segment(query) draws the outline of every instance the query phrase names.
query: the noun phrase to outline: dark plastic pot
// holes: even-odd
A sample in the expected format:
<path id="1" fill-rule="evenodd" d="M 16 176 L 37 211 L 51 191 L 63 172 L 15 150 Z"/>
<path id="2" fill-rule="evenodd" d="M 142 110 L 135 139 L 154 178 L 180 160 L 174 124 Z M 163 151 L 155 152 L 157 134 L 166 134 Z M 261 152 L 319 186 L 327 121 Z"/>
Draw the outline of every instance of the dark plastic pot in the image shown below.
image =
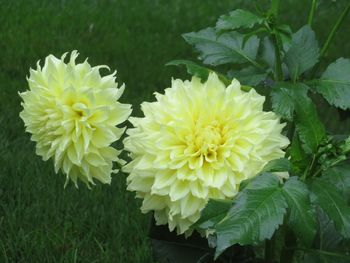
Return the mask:
<path id="1" fill-rule="evenodd" d="M 249 246 L 239 246 L 237 245 L 232 247 L 221 256 L 218 260 L 214 261 L 214 255 L 215 249 L 208 246 L 208 240 L 202 237 L 195 231 L 190 237 L 186 238 L 182 235 L 178 236 L 175 231 L 169 232 L 168 226 L 156 226 L 153 218 L 151 224 L 149 234 L 155 257 L 159 263 L 210 263 L 215 262 L 222 263 L 226 262 L 235 263 L 263 263 L 265 262 L 255 258 L 253 249 Z"/>

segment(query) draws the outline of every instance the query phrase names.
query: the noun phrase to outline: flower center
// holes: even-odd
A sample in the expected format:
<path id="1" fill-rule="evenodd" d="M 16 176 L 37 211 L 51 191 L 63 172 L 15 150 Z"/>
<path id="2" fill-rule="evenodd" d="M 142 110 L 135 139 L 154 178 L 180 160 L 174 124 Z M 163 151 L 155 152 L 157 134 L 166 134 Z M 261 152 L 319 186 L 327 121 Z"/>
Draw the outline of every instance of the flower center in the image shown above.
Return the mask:
<path id="1" fill-rule="evenodd" d="M 200 125 L 196 127 L 194 134 L 194 148 L 197 156 L 200 158 L 204 157 L 205 161 L 212 162 L 217 160 L 217 153 L 218 149 L 222 143 L 222 134 L 221 129 L 217 122 L 213 122 L 213 123 L 205 125 Z"/>
<path id="2" fill-rule="evenodd" d="M 64 104 L 70 108 L 75 117 L 79 119 L 87 116 L 89 112 L 89 108 L 90 104 L 88 99 L 81 94 L 79 94 L 79 98 L 77 94 L 69 94 L 67 91 L 66 97 L 63 101 Z"/>
<path id="3" fill-rule="evenodd" d="M 78 103 L 74 103 L 72 106 L 73 111 L 76 113 L 77 117 L 82 117 L 86 115 L 87 108 L 85 104 L 80 102 L 76 102 Z"/>

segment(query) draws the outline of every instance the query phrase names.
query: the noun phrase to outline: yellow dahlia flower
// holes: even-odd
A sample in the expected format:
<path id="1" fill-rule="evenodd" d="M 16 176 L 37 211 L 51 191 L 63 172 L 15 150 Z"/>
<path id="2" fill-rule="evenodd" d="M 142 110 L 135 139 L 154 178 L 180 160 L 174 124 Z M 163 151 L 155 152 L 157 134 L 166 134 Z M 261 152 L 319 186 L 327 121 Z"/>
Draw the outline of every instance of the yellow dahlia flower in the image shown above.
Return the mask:
<path id="1" fill-rule="evenodd" d="M 56 174 L 61 168 L 67 177 L 66 184 L 70 178 L 77 186 L 77 178 L 89 185 L 94 184 L 94 178 L 104 183 L 111 183 L 111 173 L 113 169 L 113 161 L 122 161 L 118 159 L 119 152 L 110 145 L 120 138 L 125 129 L 115 127 L 127 119 L 131 112 L 131 105 L 117 102 L 124 90 L 124 85 L 119 88 L 115 80 L 115 73 L 101 77 L 99 70 L 108 66 L 91 67 L 87 60 L 76 65 L 77 51 L 72 51 L 68 64 L 64 62 L 66 54 L 59 59 L 50 54 L 46 59 L 43 68 L 37 63 L 37 70 L 30 69 L 30 75 L 27 79 L 29 84 L 29 90 L 21 93 L 23 110 L 20 115 L 26 125 L 26 131 L 32 134 L 31 139 L 36 142 L 36 153 L 41 156 L 44 160 L 53 159 Z"/>
<path id="2" fill-rule="evenodd" d="M 176 226 L 178 234 L 190 232 L 189 227 L 200 218 L 200 212 L 205 206 L 209 198 L 226 199 L 234 197 L 242 180 L 255 176 L 264 166 L 268 161 L 284 156 L 283 148 L 290 143 L 285 136 L 281 135 L 281 131 L 284 126 L 274 112 L 263 112 L 264 98 L 253 89 L 248 92 L 241 91 L 240 83 L 235 79 L 227 88 L 213 72 L 204 84 L 196 76 L 190 81 L 173 80 L 171 88 L 166 89 L 164 95 L 156 93 L 157 102 L 147 103 L 142 103 L 143 118 L 129 118 L 135 128 L 127 130 L 128 137 L 124 141 L 125 149 L 129 151 L 132 161 L 124 167 L 124 171 L 131 174 L 127 177 L 128 190 L 136 191 L 136 196 L 143 199 L 142 208 L 143 212 L 153 211 L 157 224 L 168 224 L 171 232 Z"/>

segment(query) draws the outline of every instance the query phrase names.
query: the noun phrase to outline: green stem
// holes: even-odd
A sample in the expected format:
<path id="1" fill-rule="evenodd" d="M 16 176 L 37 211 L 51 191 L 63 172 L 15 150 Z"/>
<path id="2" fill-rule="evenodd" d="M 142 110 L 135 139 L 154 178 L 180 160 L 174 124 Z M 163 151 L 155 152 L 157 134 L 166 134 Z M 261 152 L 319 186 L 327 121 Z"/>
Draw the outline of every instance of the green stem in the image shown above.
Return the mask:
<path id="1" fill-rule="evenodd" d="M 314 15 L 316 8 L 317 0 L 312 0 L 312 3 L 308 18 L 308 24 L 311 28 L 312 24 Z"/>
<path id="2" fill-rule="evenodd" d="M 344 161 L 345 160 L 347 159 L 339 159 L 341 160 L 337 160 L 329 165 L 328 168 L 329 168 L 338 164 L 339 163 Z M 313 175 L 313 177 L 317 177 L 322 171 L 322 168 L 319 168 Z"/>
<path id="3" fill-rule="evenodd" d="M 285 235 L 284 246 L 281 253 L 280 258 L 280 262 L 283 263 L 289 263 L 293 262 L 294 252 L 295 251 L 289 248 L 291 247 L 295 247 L 296 245 L 296 238 L 293 232 L 289 227 L 285 225 Z"/>
<path id="4" fill-rule="evenodd" d="M 282 63 L 281 56 L 280 46 L 278 37 L 278 33 L 274 29 L 272 39 L 273 37 L 273 42 L 275 49 L 275 80 L 278 81 L 282 81 L 283 79 Z"/>
<path id="5" fill-rule="evenodd" d="M 278 38 L 278 33 L 276 29 L 277 20 L 278 16 L 278 12 L 279 8 L 280 0 L 271 0 L 271 6 L 269 12 L 269 22 L 267 25 L 267 29 L 269 30 L 272 37 L 272 41 L 274 45 L 275 49 L 275 68 L 274 73 L 275 81 L 279 81 L 283 80 L 282 64 L 281 59 L 280 42 Z"/>
<path id="6" fill-rule="evenodd" d="M 275 17 L 276 18 L 277 18 L 279 7 L 280 0 L 272 0 L 271 6 L 270 9 L 271 15 L 272 13 Z"/>
<path id="7" fill-rule="evenodd" d="M 322 169 L 321 168 L 317 170 L 313 175 L 313 177 L 317 177 L 322 171 Z"/>
<path id="8" fill-rule="evenodd" d="M 274 243 L 273 239 L 269 240 L 266 240 L 265 243 L 265 262 L 273 262 L 273 253 Z"/>
<path id="9" fill-rule="evenodd" d="M 343 22 L 350 10 L 350 3 L 349 3 L 344 10 L 338 19 L 330 32 L 324 45 L 321 50 L 320 54 L 320 58 L 324 56 L 329 47 L 329 46 L 340 26 Z"/>
<path id="10" fill-rule="evenodd" d="M 305 171 L 302 177 L 301 176 L 302 181 L 306 181 L 305 180 L 308 174 L 310 174 L 310 173 L 314 168 L 315 161 L 316 159 L 316 155 L 314 154 L 312 158 L 312 160 L 310 164 Z"/>
<path id="11" fill-rule="evenodd" d="M 288 127 L 289 126 L 287 130 L 287 136 L 291 143 L 294 137 L 295 131 L 295 124 L 293 122 L 289 122 L 291 123 L 288 123 Z"/>
<path id="12" fill-rule="evenodd" d="M 265 68 L 261 65 L 255 61 L 251 60 L 248 61 L 254 66 L 259 69 L 263 72 L 265 71 Z"/>

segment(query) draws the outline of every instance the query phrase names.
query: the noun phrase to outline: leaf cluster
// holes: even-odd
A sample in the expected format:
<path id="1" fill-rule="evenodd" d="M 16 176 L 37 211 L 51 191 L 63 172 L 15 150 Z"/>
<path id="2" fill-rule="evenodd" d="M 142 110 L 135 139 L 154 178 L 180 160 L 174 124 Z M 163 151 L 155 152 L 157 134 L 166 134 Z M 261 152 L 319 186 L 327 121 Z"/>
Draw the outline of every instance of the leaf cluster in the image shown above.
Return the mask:
<path id="1" fill-rule="evenodd" d="M 264 13 L 257 14 L 244 10 L 238 9 L 220 17 L 215 26 L 198 31 L 184 34 L 184 39 L 195 48 L 203 65 L 199 65 L 193 61 L 181 60 L 172 61 L 167 65 L 185 65 L 189 74 L 206 80 L 210 72 L 215 70 L 227 85 L 234 78 L 238 79 L 244 87 L 252 86 L 269 98 L 270 106 L 287 124 L 285 131 L 291 142 L 284 158 L 268 163 L 262 172 L 253 179 L 243 182 L 239 194 L 232 200 L 210 200 L 198 221 L 193 228 L 206 236 L 211 247 L 215 248 L 214 259 L 224 259 L 237 246 L 248 248 L 254 255 L 254 260 L 262 259 L 266 262 L 350 262 L 349 246 L 350 234 L 350 166 L 349 162 L 350 140 L 348 135 L 340 136 L 328 133 L 325 125 L 321 122 L 315 98 L 319 100 L 324 99 L 331 105 L 342 110 L 350 110 L 350 60 L 345 58 L 338 59 L 320 72 L 318 63 L 322 58 L 341 21 L 338 20 L 324 46 L 320 48 L 315 33 L 311 27 L 313 12 L 309 16 L 309 23 L 293 33 L 288 25 L 279 25 L 277 17 L 278 1 L 272 1 L 271 9 Z M 285 180 L 277 177 L 280 172 L 288 173 L 289 178 Z M 199 262 L 212 262 L 208 260 Z M 256 262 L 252 260 L 243 262 Z"/>

